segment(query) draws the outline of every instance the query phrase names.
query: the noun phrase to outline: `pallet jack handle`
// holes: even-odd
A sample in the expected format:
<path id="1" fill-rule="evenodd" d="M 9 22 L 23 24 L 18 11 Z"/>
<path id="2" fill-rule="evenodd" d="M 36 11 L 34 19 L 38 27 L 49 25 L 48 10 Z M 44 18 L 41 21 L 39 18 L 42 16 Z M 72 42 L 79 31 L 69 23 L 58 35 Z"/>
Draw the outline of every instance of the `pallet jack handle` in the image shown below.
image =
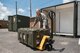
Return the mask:
<path id="1" fill-rule="evenodd" d="M 44 45 L 45 45 L 45 49 L 50 50 L 52 50 L 53 46 L 52 48 L 52 44 L 55 42 L 51 39 L 53 39 L 53 20 L 55 17 L 55 12 L 51 11 L 50 10 L 49 14 L 48 14 L 51 21 L 51 32 L 50 36 L 44 35 L 39 46 L 38 45 L 37 49 L 42 50 L 44 49 Z M 47 40 L 47 41 L 46 42 L 46 40 Z M 48 44 L 45 44 L 46 43 Z"/>
<path id="2" fill-rule="evenodd" d="M 51 21 L 51 31 L 50 38 L 53 39 L 53 21 L 56 16 L 55 12 L 51 11 L 49 11 L 49 14 L 48 14 Z"/>

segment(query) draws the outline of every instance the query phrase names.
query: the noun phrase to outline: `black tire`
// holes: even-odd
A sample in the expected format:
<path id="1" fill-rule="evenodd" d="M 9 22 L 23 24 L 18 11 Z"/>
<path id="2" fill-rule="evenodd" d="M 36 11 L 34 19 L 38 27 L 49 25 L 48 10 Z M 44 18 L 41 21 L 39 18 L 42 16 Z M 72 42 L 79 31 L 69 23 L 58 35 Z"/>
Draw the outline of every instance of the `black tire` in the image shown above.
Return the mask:
<path id="1" fill-rule="evenodd" d="M 49 51 L 53 50 L 52 49 L 52 45 L 51 44 L 47 44 L 46 46 L 46 50 Z"/>

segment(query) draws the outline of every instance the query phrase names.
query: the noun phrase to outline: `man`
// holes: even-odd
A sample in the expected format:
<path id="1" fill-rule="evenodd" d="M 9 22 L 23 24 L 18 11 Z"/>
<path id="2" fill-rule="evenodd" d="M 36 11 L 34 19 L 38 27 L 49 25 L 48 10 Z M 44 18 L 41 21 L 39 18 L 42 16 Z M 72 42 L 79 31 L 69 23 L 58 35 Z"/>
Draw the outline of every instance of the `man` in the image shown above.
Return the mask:
<path id="1" fill-rule="evenodd" d="M 33 28 L 39 21 L 39 28 L 49 29 L 48 24 L 48 19 L 46 14 L 47 12 L 48 11 L 44 10 L 41 12 L 38 8 L 36 12 L 36 17 L 35 21 L 33 25 Z"/>

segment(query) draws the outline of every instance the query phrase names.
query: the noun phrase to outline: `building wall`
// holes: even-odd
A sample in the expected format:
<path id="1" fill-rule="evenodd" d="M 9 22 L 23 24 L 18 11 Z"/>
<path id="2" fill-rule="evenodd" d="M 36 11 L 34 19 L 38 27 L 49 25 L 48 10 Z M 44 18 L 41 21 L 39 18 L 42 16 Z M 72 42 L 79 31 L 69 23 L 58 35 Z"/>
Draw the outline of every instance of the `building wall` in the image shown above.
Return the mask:
<path id="1" fill-rule="evenodd" d="M 80 37 L 80 2 L 78 2 L 78 34 Z"/>
<path id="2" fill-rule="evenodd" d="M 80 0 L 63 0 L 63 3 L 71 2 L 72 1 L 80 1 Z"/>
<path id="3" fill-rule="evenodd" d="M 34 21 L 30 21 L 30 26 L 31 28 L 34 23 Z M 39 23 L 37 23 L 34 28 L 39 28 Z"/>
<path id="4" fill-rule="evenodd" d="M 0 28 L 7 28 L 8 26 L 8 21 L 2 20 L 0 20 Z"/>
<path id="5" fill-rule="evenodd" d="M 59 10 L 56 10 L 56 32 L 67 33 L 73 33 L 73 20 L 74 16 L 73 18 L 74 14 L 74 8 L 72 7 L 68 8 L 62 9 Z"/>
<path id="6" fill-rule="evenodd" d="M 30 29 L 34 23 L 35 17 L 34 17 L 30 19 Z M 39 23 L 37 23 L 34 28 L 39 28 Z"/>

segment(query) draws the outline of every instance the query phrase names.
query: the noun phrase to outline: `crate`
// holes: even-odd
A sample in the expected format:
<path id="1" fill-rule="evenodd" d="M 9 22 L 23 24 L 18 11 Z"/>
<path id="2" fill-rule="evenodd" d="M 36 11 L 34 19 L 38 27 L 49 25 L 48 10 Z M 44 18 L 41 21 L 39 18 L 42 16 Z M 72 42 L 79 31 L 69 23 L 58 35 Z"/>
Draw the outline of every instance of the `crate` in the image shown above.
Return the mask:
<path id="1" fill-rule="evenodd" d="M 28 45 L 34 48 L 37 46 L 37 42 L 36 42 L 38 34 L 36 29 L 35 31 L 33 28 L 33 30 L 29 30 L 27 33 L 29 34 L 28 41 Z"/>
<path id="2" fill-rule="evenodd" d="M 18 37 L 19 41 L 28 45 L 33 48 L 36 48 L 38 44 L 39 44 L 42 39 L 43 35 L 48 35 L 47 31 L 48 33 L 48 30 L 46 29 L 36 29 L 24 28 L 20 28 L 18 31 Z"/>
<path id="3" fill-rule="evenodd" d="M 22 43 L 28 44 L 27 40 L 28 42 L 28 35 L 24 32 L 28 32 L 23 30 L 25 29 L 24 28 L 19 30 L 18 31 L 18 40 Z"/>

